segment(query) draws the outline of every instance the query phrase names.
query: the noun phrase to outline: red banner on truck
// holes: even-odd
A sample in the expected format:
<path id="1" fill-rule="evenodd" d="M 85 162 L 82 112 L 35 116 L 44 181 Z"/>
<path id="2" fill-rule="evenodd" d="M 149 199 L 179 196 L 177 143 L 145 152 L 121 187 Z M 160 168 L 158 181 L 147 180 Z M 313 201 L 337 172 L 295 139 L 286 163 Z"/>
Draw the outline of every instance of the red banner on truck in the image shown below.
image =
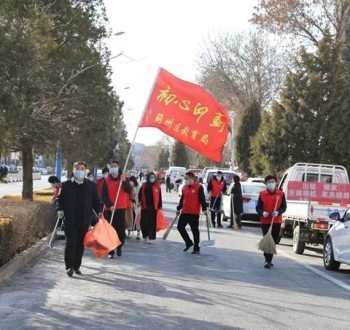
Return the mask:
<path id="1" fill-rule="evenodd" d="M 287 189 L 287 199 L 290 200 L 316 201 L 322 203 L 328 204 L 333 203 L 337 203 L 345 205 L 350 204 L 350 184 L 341 184 L 327 183 L 311 182 L 289 181 Z"/>

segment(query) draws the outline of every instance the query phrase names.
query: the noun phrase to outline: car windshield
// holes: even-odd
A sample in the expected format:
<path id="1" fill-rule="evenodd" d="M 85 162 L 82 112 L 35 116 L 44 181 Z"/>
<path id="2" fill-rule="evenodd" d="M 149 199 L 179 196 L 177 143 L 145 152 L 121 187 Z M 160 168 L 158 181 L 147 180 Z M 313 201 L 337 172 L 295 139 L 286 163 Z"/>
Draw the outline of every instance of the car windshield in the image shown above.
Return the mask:
<path id="1" fill-rule="evenodd" d="M 233 177 L 234 179 L 235 174 L 230 172 L 222 172 L 222 174 L 226 183 L 229 184 L 233 182 Z M 210 182 L 210 180 L 214 177 L 212 176 L 216 175 L 216 172 L 213 172 L 208 174 L 207 181 Z"/>
<path id="2" fill-rule="evenodd" d="M 265 186 L 263 185 L 242 185 L 242 192 L 246 194 L 258 195 L 261 191 L 265 189 Z"/>

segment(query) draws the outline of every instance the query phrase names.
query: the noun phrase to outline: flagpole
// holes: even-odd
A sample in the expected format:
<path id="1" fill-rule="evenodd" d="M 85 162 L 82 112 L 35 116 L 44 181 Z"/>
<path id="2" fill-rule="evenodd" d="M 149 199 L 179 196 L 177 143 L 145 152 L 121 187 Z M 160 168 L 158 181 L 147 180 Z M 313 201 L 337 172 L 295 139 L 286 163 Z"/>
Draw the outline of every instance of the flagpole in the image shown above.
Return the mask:
<path id="1" fill-rule="evenodd" d="M 135 144 L 138 131 L 145 115 L 147 107 L 149 103 L 158 77 L 160 72 L 161 68 L 159 68 L 155 77 L 148 97 L 141 116 L 139 120 L 139 122 L 133 137 L 123 169 L 122 174 L 123 175 L 126 171 L 128 164 L 129 163 L 133 148 Z M 121 177 L 115 200 L 113 205 L 112 216 L 111 214 L 110 224 L 112 224 L 115 212 L 116 206 L 119 196 L 123 181 Z"/>

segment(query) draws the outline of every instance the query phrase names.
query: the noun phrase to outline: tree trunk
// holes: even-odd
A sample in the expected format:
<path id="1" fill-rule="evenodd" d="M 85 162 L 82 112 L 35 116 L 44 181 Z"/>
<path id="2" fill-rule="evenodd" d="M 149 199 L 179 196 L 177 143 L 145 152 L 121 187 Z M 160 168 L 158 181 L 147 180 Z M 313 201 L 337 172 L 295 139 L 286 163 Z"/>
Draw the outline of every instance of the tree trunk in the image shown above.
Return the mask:
<path id="1" fill-rule="evenodd" d="M 27 144 L 25 142 L 22 146 L 22 154 L 23 176 L 23 180 L 22 199 L 25 200 L 33 200 L 33 148 L 31 144 Z"/>

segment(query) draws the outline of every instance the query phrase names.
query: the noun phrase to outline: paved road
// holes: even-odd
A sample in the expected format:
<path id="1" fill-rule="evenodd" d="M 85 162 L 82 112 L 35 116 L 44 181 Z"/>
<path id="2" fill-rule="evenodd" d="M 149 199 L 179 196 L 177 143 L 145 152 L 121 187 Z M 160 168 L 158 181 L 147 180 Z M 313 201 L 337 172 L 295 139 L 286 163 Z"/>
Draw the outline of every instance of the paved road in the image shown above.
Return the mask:
<path id="1" fill-rule="evenodd" d="M 133 239 L 128 241 L 123 257 L 115 260 L 97 260 L 88 253 L 84 261 L 84 277 L 70 279 L 65 274 L 62 260 L 63 244 L 59 244 L 31 268 L 16 276 L 0 289 L 0 329 L 105 329 L 284 329 L 349 329 L 350 293 L 306 268 L 286 255 L 291 249 L 287 246 L 281 246 L 274 270 L 264 270 L 262 256 L 255 250 L 260 233 L 257 227 L 245 227 L 239 232 L 226 229 L 214 231 L 215 247 L 203 247 L 201 256 L 195 256 L 182 252 L 183 244 L 175 231 L 171 233 L 169 241 L 158 240 L 152 246 Z M 172 197 L 165 206 L 170 216 L 175 205 Z M 201 238 L 206 238 L 204 229 Z M 300 258 L 308 260 L 306 256 Z"/>
<path id="2" fill-rule="evenodd" d="M 0 183 L 0 198 L 4 196 L 4 195 L 21 194 L 22 190 L 23 183 L 21 182 L 14 182 L 12 183 Z M 41 180 L 34 180 L 33 183 L 34 189 L 38 189 L 45 188 L 50 186 L 47 180 L 48 180 L 48 176 L 42 176 Z"/>

